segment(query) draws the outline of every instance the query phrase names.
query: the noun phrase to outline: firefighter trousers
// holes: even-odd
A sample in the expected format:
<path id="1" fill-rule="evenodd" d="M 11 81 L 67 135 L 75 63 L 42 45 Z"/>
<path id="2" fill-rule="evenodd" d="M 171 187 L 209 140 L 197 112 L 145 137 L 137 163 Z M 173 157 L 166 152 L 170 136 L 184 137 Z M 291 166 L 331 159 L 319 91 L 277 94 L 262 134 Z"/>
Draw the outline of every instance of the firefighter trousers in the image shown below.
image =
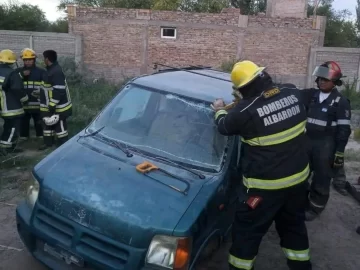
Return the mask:
<path id="1" fill-rule="evenodd" d="M 287 259 L 287 264 L 291 270 L 311 270 L 312 266 L 310 260 L 308 236 L 305 221 L 305 210 L 307 202 L 307 186 L 305 182 L 296 186 L 281 190 L 269 191 L 251 189 L 244 192 L 244 197 L 239 200 L 232 228 L 232 243 L 229 256 L 229 266 L 231 270 L 253 270 L 255 261 L 262 238 L 275 220 L 275 226 L 280 238 L 280 244 Z M 254 210 L 245 201 L 254 196 L 258 196 L 263 199 Z"/>
<path id="2" fill-rule="evenodd" d="M 332 167 L 334 160 L 335 148 L 335 144 L 332 137 L 325 138 L 320 139 L 312 139 L 311 142 L 312 147 L 310 157 L 311 166 L 313 174 L 309 192 L 308 197 L 308 208 L 317 214 L 320 214 L 325 208 L 330 196 L 330 191 L 331 179 L 335 176 L 334 171 Z"/>
<path id="3" fill-rule="evenodd" d="M 67 123 L 67 119 L 65 118 L 60 118 L 59 122 L 56 124 L 52 126 L 48 126 L 44 124 L 44 128 L 43 132 L 44 136 L 44 144 L 48 147 L 50 147 L 54 145 L 55 141 L 55 136 L 57 139 L 57 145 L 59 146 L 66 142 L 68 139 Z"/>
<path id="4" fill-rule="evenodd" d="M 20 133 L 20 137 L 29 138 L 30 134 L 30 120 L 33 119 L 34 127 L 35 127 L 36 137 L 42 137 L 43 135 L 43 130 L 41 116 L 40 112 L 30 111 L 25 110 L 25 114 L 22 119 L 21 124 Z"/>
<path id="5" fill-rule="evenodd" d="M 15 148 L 16 144 L 16 142 L 19 136 L 19 132 L 21 121 L 21 117 L 10 118 L 4 117 L 4 121 L 3 130 L 0 140 L 0 147 L 6 149 L 11 149 Z"/>

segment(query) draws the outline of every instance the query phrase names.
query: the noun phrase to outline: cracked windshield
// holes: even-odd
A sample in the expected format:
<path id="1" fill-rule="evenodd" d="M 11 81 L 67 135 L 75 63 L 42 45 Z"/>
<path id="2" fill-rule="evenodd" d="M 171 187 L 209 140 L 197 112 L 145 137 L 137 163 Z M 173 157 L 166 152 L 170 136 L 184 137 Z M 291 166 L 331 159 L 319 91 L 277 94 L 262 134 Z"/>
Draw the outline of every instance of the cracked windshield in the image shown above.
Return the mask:
<path id="1" fill-rule="evenodd" d="M 213 112 L 209 106 L 204 103 L 187 98 L 180 97 L 169 93 L 159 92 L 133 85 L 129 85 L 124 89 L 120 95 L 115 98 L 94 123 L 96 128 L 104 126 L 103 134 L 111 138 L 128 145 L 150 153 L 153 155 L 164 157 L 191 166 L 218 170 L 222 160 L 227 141 L 226 137 L 219 134 L 215 128 L 213 118 Z"/>

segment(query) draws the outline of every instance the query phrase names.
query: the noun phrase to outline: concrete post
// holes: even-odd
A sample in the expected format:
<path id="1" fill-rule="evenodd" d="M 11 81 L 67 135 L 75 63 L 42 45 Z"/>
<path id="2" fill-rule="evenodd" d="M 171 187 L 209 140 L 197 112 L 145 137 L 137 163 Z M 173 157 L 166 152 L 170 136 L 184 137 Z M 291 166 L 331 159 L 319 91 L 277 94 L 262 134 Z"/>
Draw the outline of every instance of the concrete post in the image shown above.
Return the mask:
<path id="1" fill-rule="evenodd" d="M 360 92 L 360 62 L 359 60 L 358 70 L 356 80 L 357 80 L 356 85 L 356 92 Z"/>
<path id="2" fill-rule="evenodd" d="M 75 62 L 80 70 L 81 71 L 83 67 L 83 62 L 82 55 L 83 57 L 82 44 L 82 37 L 80 35 L 76 35 L 75 38 Z"/>
<path id="3" fill-rule="evenodd" d="M 312 76 L 313 70 L 316 64 L 317 50 L 316 48 L 311 47 L 310 50 L 308 59 L 307 76 L 306 88 L 308 88 L 312 87 Z"/>
<path id="4" fill-rule="evenodd" d="M 29 38 L 29 47 L 30 49 L 34 49 L 34 46 L 33 35 L 30 35 Z"/>

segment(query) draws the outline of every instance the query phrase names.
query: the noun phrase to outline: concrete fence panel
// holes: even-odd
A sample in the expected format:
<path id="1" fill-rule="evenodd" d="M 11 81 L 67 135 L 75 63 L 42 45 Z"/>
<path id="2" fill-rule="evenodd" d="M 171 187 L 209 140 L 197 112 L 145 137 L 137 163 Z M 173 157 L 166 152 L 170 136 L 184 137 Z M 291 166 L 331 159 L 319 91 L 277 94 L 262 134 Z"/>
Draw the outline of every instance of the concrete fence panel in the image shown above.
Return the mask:
<path id="1" fill-rule="evenodd" d="M 42 52 L 48 49 L 52 49 L 56 51 L 60 57 L 73 57 L 79 64 L 82 60 L 82 46 L 81 37 L 75 35 L 62 33 L 39 32 L 19 31 L 14 31 L 0 30 L 0 49 L 11 49 L 19 56 L 22 49 L 28 47 L 34 49 L 40 57 Z"/>

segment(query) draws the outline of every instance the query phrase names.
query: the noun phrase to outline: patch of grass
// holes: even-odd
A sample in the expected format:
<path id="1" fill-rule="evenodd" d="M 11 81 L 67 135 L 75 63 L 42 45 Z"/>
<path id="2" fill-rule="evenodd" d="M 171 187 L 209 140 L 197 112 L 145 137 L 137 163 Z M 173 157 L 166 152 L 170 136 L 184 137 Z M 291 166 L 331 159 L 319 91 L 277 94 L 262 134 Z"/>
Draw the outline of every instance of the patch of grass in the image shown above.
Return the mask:
<path id="1" fill-rule="evenodd" d="M 71 137 L 86 127 L 100 111 L 116 94 L 126 80 L 122 83 L 116 85 L 107 82 L 100 78 L 95 81 L 89 76 L 83 74 L 92 74 L 83 70 L 83 73 L 78 72 L 78 67 L 73 59 L 67 58 L 60 58 L 59 62 L 63 69 L 67 80 L 73 105 L 73 111 L 72 115 L 68 120 L 68 130 Z M 31 169 L 46 156 L 52 151 L 41 152 L 37 152 L 37 147 L 43 142 L 31 140 L 29 141 L 20 143 L 19 147 L 28 151 L 18 154 L 10 154 L 4 157 L 0 156 L 0 191 L 3 192 L 2 188 L 6 187 L 5 190 L 12 186 L 21 190 L 31 176 Z M 0 126 L 0 133 L 3 131 Z"/>
<path id="2" fill-rule="evenodd" d="M 359 80 L 355 78 L 351 81 L 347 81 L 343 83 L 345 84 L 341 87 L 341 93 L 350 100 L 352 110 L 359 110 L 360 108 L 360 92 L 357 92 L 356 90 L 356 86 L 358 81 Z"/>
<path id="3" fill-rule="evenodd" d="M 358 142 L 360 142 L 360 128 L 355 128 L 354 130 L 354 134 L 353 137 L 354 135 L 354 140 Z"/>
<path id="4" fill-rule="evenodd" d="M 360 161 L 360 151 L 358 150 L 350 149 L 345 151 L 345 162 L 348 161 Z"/>

